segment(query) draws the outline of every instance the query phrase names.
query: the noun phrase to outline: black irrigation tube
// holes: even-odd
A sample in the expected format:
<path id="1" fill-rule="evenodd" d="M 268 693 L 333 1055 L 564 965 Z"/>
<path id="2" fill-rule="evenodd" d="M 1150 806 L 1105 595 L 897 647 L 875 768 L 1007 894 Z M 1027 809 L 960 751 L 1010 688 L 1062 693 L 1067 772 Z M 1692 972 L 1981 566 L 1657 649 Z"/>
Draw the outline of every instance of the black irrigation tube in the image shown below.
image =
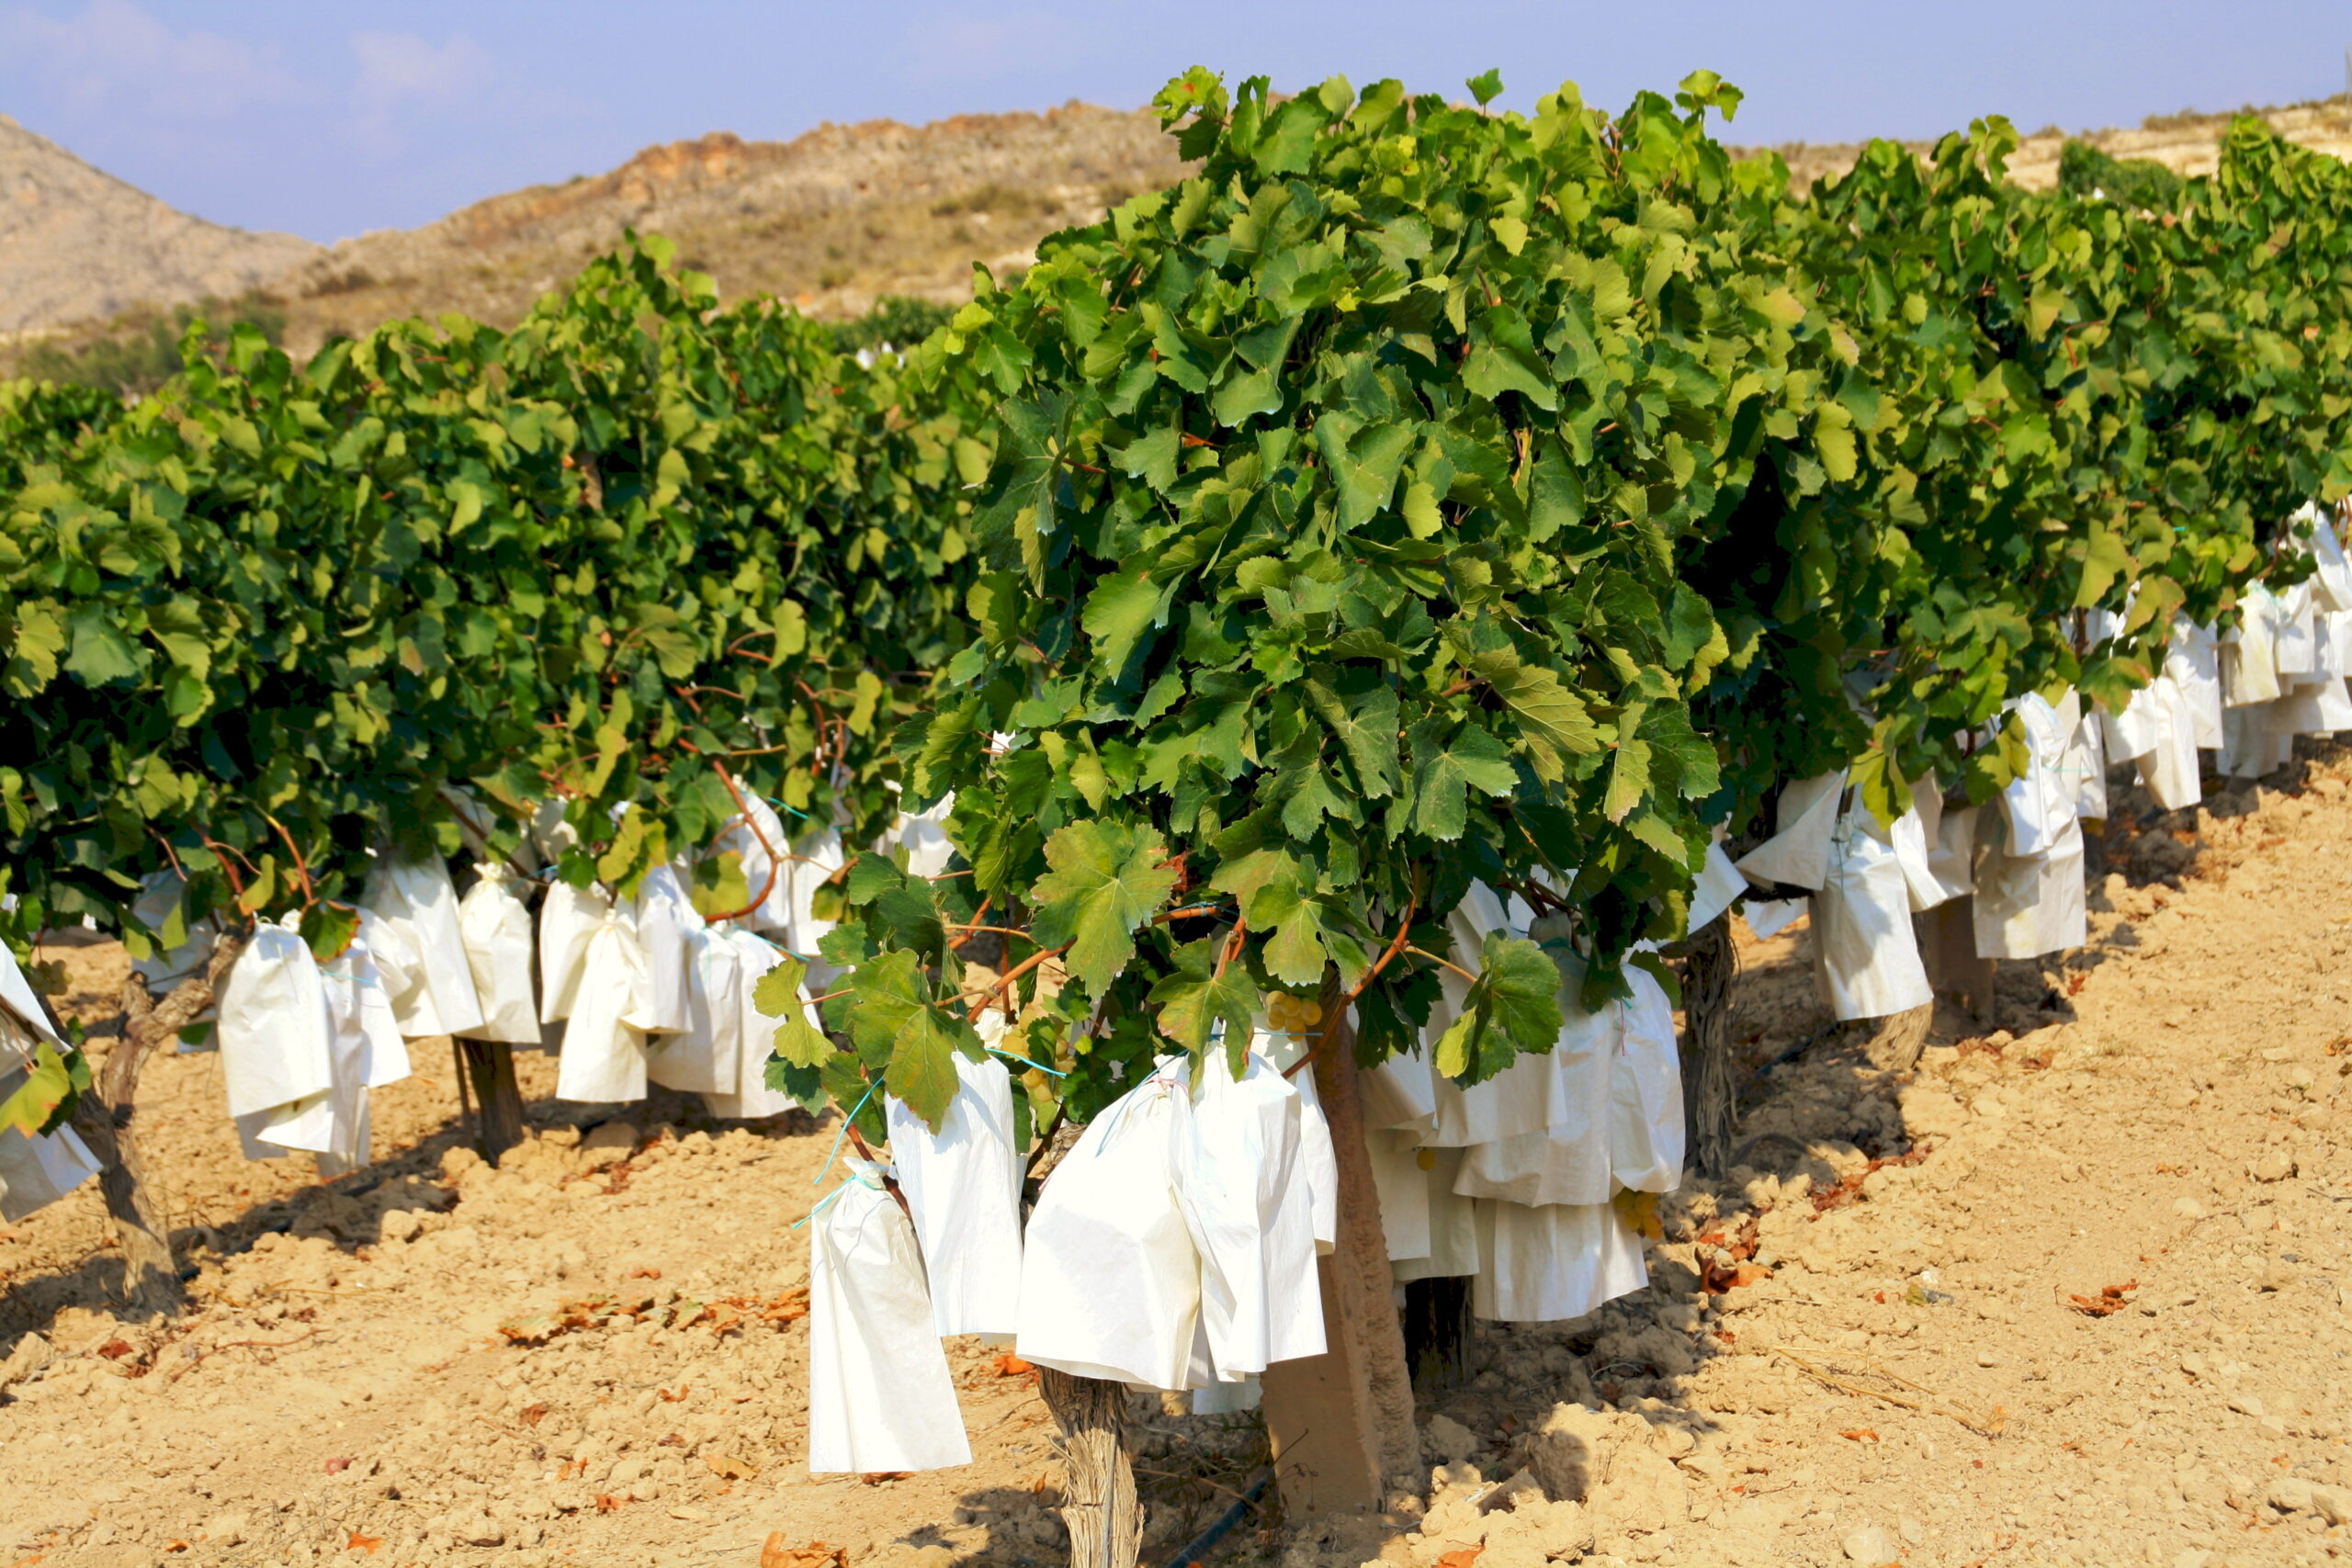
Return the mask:
<path id="1" fill-rule="evenodd" d="M 1234 1528 L 1262 1495 L 1272 1480 L 1272 1471 L 1268 1471 L 1199 1535 L 1181 1549 L 1168 1562 L 1167 1568 L 1192 1568 Z"/>

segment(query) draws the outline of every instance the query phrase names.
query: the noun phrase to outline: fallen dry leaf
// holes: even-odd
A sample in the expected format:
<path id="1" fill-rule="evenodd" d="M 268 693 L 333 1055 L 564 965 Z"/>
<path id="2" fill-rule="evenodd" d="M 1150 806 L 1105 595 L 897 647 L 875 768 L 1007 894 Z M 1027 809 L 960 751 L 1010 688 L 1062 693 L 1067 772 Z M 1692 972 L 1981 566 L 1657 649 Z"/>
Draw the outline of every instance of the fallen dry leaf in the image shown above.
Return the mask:
<path id="1" fill-rule="evenodd" d="M 756 1477 L 759 1472 L 758 1467 L 746 1460 L 725 1455 L 705 1455 L 705 1461 L 708 1468 L 718 1476 L 730 1480 L 749 1480 Z"/>
<path id="2" fill-rule="evenodd" d="M 1716 1294 L 1755 1284 L 1772 1277 L 1769 1269 L 1750 1261 L 1740 1261 L 1727 1267 L 1713 1262 L 1707 1263 L 1702 1278 L 1702 1289 Z"/>
<path id="3" fill-rule="evenodd" d="M 119 1338 L 115 1338 L 99 1347 L 96 1353 L 101 1357 L 109 1359 L 119 1359 L 132 1353 L 134 1348 L 129 1342 Z"/>
<path id="4" fill-rule="evenodd" d="M 690 1391 L 691 1384 L 682 1384 L 676 1390 L 656 1389 L 661 1401 L 667 1403 L 680 1402 L 686 1398 Z"/>
<path id="5" fill-rule="evenodd" d="M 370 1537 L 356 1530 L 348 1533 L 346 1550 L 358 1550 L 369 1555 L 375 1554 L 383 1544 L 383 1538 Z"/>
<path id="6" fill-rule="evenodd" d="M 594 1495 L 594 1504 L 597 1514 L 605 1514 L 614 1512 L 621 1506 L 623 1500 L 608 1495 L 598 1494 Z"/>
<path id="7" fill-rule="evenodd" d="M 657 1267 L 640 1267 L 631 1270 L 628 1277 L 633 1279 L 659 1280 L 662 1277 L 662 1270 Z"/>
<path id="8" fill-rule="evenodd" d="M 999 1377 L 1014 1377 L 1030 1375 L 1035 1371 L 1034 1365 L 1011 1353 L 1002 1353 L 996 1358 L 994 1365 L 995 1374 Z"/>
<path id="9" fill-rule="evenodd" d="M 864 1484 L 875 1486 L 906 1478 L 912 1472 L 865 1472 L 860 1478 Z"/>
<path id="10" fill-rule="evenodd" d="M 517 1413 L 516 1419 L 526 1427 L 535 1427 L 548 1414 L 549 1406 L 544 1403 L 534 1403 Z"/>
<path id="11" fill-rule="evenodd" d="M 2138 1289 L 2136 1279 L 2121 1284 L 2104 1287 L 2097 1299 L 2071 1293 L 2068 1300 L 2075 1310 L 2094 1317 L 2105 1317 L 2121 1310 L 2128 1304 L 2127 1294 Z"/>
<path id="12" fill-rule="evenodd" d="M 1882 1440 L 1880 1435 L 1875 1429 L 1866 1428 L 1840 1431 L 1840 1437 L 1851 1440 L 1876 1443 Z"/>
<path id="13" fill-rule="evenodd" d="M 757 1315 L 780 1328 L 808 1314 L 808 1292 L 807 1287 L 796 1287 L 786 1291 L 760 1308 Z"/>
<path id="14" fill-rule="evenodd" d="M 166 1554 L 175 1554 L 191 1550 L 192 1543 L 183 1539 L 174 1538 L 166 1542 L 164 1550 Z"/>
<path id="15" fill-rule="evenodd" d="M 787 1546 L 784 1531 L 772 1531 L 763 1545 L 758 1568 L 820 1568 L 829 1562 L 835 1568 L 846 1568 L 847 1551 L 845 1547 L 834 1547 L 822 1540 L 815 1540 L 803 1547 L 794 1548 Z"/>
<path id="16" fill-rule="evenodd" d="M 1482 1543 L 1444 1553 L 1437 1559 L 1438 1568 L 1471 1568 L 1485 1549 Z"/>

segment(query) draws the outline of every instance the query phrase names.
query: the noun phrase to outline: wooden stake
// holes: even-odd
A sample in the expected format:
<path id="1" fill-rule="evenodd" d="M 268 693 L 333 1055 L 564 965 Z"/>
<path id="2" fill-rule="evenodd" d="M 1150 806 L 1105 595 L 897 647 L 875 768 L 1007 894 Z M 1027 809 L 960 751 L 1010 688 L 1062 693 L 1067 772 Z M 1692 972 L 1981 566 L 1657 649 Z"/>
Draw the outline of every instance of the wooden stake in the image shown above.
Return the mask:
<path id="1" fill-rule="evenodd" d="M 1331 1136 L 1339 1170 L 1338 1232 L 1334 1254 L 1317 1259 L 1328 1351 L 1317 1357 L 1274 1364 L 1262 1376 L 1263 1407 L 1286 1513 L 1294 1519 L 1340 1513 L 1377 1512 L 1385 1500 L 1386 1477 L 1417 1472 L 1420 1459 L 1412 1389 L 1357 1091 L 1352 1034 L 1335 977 L 1323 987 L 1325 1037 L 1313 1061 L 1314 1082 Z"/>
<path id="2" fill-rule="evenodd" d="M 1071 1540 L 1071 1568 L 1135 1568 L 1140 1551 L 1142 1515 L 1126 1444 L 1125 1388 L 1114 1382 L 1074 1376 L 1050 1368 L 1039 1368 L 1039 1391 L 1061 1430 L 1066 1458 L 1065 1505 L 1059 1509 Z"/>

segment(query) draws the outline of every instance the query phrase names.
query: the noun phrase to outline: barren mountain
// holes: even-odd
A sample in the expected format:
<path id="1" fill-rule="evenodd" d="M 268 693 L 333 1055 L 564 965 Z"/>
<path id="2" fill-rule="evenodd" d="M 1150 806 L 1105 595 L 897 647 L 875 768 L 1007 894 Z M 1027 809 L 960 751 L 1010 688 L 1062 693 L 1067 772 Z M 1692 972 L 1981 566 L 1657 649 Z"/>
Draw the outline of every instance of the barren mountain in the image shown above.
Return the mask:
<path id="1" fill-rule="evenodd" d="M 295 236 L 228 228 L 190 216 L 104 173 L 0 113 L 0 343 L 23 331 L 110 316 L 140 303 L 168 304 L 210 296 L 232 297 L 254 289 L 308 259 L 319 247 Z"/>
<path id="2" fill-rule="evenodd" d="M 880 294 L 967 299 L 975 258 L 1000 270 L 1026 265 L 1046 232 L 1098 217 L 1105 206 L 1180 177 L 1183 166 L 1149 111 L 1119 112 L 1075 103 L 1043 113 L 956 117 L 914 129 L 888 119 L 820 128 L 788 142 L 747 141 L 727 131 L 647 150 L 611 173 L 492 197 L 417 231 L 377 232 L 322 252 L 274 287 L 288 306 L 288 343 L 305 348 L 335 330 L 361 330 L 390 316 L 455 310 L 492 321 L 508 321 L 630 230 L 676 240 L 682 264 L 713 274 L 727 299 L 760 292 L 795 299 L 815 315 L 855 315 Z"/>
<path id="3" fill-rule="evenodd" d="M 287 344 L 299 353 L 392 317 L 455 311 L 505 324 L 631 230 L 676 240 L 682 263 L 714 275 L 725 298 L 775 294 L 820 317 L 855 316 L 886 293 L 952 301 L 967 297 L 973 260 L 1002 272 L 1026 264 L 1042 236 L 1180 175 L 1183 167 L 1150 113 L 1072 104 L 1039 114 L 962 116 L 915 128 L 887 120 L 821 127 L 788 142 L 748 141 L 728 131 L 648 149 L 610 173 L 493 197 L 417 230 L 379 231 L 323 250 L 295 238 L 220 229 L 178 213 L 0 118 L 0 345 L 22 328 L 69 328 L 59 345 L 138 329 L 111 316 L 138 300 L 165 306 L 208 295 L 240 296 L 285 314 Z M 2117 157 L 2153 159 L 2188 175 L 2211 172 L 2231 116 L 2186 112 L 2079 137 Z M 2352 98 L 2258 110 L 2288 138 L 2338 156 L 2352 156 Z M 2029 187 L 2052 185 L 2066 134 L 2052 126 L 2026 138 L 2010 169 Z M 1858 145 L 1787 144 L 1777 149 L 1802 185 L 1851 165 Z"/>

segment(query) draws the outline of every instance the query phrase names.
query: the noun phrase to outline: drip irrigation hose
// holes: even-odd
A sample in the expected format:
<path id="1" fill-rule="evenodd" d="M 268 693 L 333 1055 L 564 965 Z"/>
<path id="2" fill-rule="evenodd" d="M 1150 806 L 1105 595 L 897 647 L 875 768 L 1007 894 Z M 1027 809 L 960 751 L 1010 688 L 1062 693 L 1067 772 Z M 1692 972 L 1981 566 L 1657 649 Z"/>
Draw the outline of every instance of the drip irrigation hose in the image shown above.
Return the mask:
<path id="1" fill-rule="evenodd" d="M 1238 1524 L 1245 1514 L 1258 1503 L 1273 1478 L 1270 1470 L 1244 1493 L 1200 1534 L 1180 1550 L 1169 1562 L 1165 1568 L 1195 1568 L 1204 1555 Z"/>

